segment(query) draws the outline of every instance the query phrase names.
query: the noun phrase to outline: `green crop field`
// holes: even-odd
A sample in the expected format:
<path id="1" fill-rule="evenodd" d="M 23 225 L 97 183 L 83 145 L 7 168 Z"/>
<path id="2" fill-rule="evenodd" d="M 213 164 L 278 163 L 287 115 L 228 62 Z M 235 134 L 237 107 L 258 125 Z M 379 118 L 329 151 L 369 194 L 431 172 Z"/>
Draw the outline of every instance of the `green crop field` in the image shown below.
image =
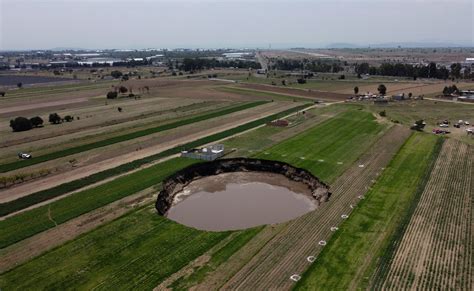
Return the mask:
<path id="1" fill-rule="evenodd" d="M 315 175 L 319 177 L 324 177 L 325 182 L 331 182 L 337 177 L 364 152 L 369 144 L 373 142 L 374 137 L 382 133 L 387 126 L 377 122 L 374 116 L 370 113 L 363 111 L 355 110 L 345 111 L 313 128 L 283 142 L 257 155 L 258 158 L 283 161 L 302 168 L 309 170 Z"/>
<path id="2" fill-rule="evenodd" d="M 153 208 L 145 208 L 103 226 L 22 265 L 0 276 L 0 287 L 17 286 L 28 289 L 38 280 L 42 282 L 41 288 L 77 288 L 81 289 L 118 287 L 123 288 L 133 288 L 138 284 L 147 288 L 152 288 L 165 278 L 175 272 L 214 245 L 226 237 L 230 233 L 215 233 L 199 232 L 158 217 Z M 340 148 L 345 149 L 347 143 L 355 150 L 354 157 L 346 154 L 338 159 L 332 156 L 326 156 L 336 161 L 342 160 L 344 165 L 328 166 L 323 175 L 324 179 L 330 179 L 334 172 L 343 171 L 345 165 L 357 158 L 356 153 L 363 152 L 378 136 L 386 127 L 378 123 L 370 113 L 355 110 L 349 110 L 300 134 L 267 150 L 278 154 L 285 149 L 288 154 L 304 152 L 309 159 L 316 159 L 325 152 L 328 145 L 332 144 L 332 149 L 338 152 Z M 206 264 L 194 270 L 190 275 L 179 278 L 170 286 L 179 290 L 197 284 L 255 236 L 263 228 L 256 228 L 232 234 L 236 237 L 214 253 Z M 121 184 L 109 185 L 123 178 L 104 184 L 104 189 L 121 192 L 125 188 L 127 183 L 133 180 L 159 182 L 158 177 L 154 180 L 145 176 L 142 171 L 136 177 L 124 176 Z M 162 261 L 173 256 L 182 256 L 169 245 L 176 245 L 185 249 L 183 256 L 174 262 Z M 313 144 L 314 155 L 309 155 L 306 151 L 308 147 L 302 140 L 309 138 Z M 48 269 L 48 273 L 40 273 L 35 275 L 34 271 L 54 262 L 54 267 Z M 360 135 L 348 135 L 349 128 L 348 123 L 358 130 Z M 25 227 L 29 223 L 13 226 L 1 236 L 12 231 Z M 337 126 L 345 129 L 337 134 L 327 135 Z M 63 207 L 72 203 L 66 200 L 73 195 L 52 203 L 52 205 L 64 201 Z M 129 227 L 129 220 L 139 224 L 138 228 Z M 30 274 L 28 280 L 20 281 L 21 275 Z M 162 227 L 150 229 L 146 227 L 157 223 Z M 155 169 L 165 169 L 168 165 L 158 164 Z M 311 167 L 312 171 L 318 172 L 325 167 Z M 294 163 L 301 163 L 301 159 L 295 156 Z M 71 252 L 75 253 L 73 257 L 63 255 Z M 186 164 L 188 159 L 177 159 Z M 136 280 L 125 280 L 126 275 Z M 173 228 L 173 232 L 167 232 L 168 227 Z M 206 248 L 198 248 L 205 243 Z M 358 139 L 364 137 L 365 143 Z M 341 138 L 345 142 L 337 142 Z M 31 217 L 39 217 L 38 213 Z M 170 165 L 177 162 L 169 161 Z M 165 254 L 163 259 L 158 256 Z M 192 238 L 187 234 L 192 233 Z M 161 264 L 159 269 L 156 264 Z M 152 169 L 147 173 L 153 173 Z M 325 140 L 324 144 L 319 142 Z"/>
<path id="3" fill-rule="evenodd" d="M 0 249 L 40 232 L 46 230 L 80 215 L 152 186 L 161 183 L 162 180 L 176 171 L 198 161 L 182 158 L 176 158 L 140 171 L 121 177 L 102 185 L 73 194 L 62 199 L 51 203 L 19 214 L 6 219 L 0 222 Z"/>
<path id="4" fill-rule="evenodd" d="M 29 160 L 19 161 L 6 164 L 0 165 L 0 173 L 3 173 L 14 170 L 37 164 L 51 160 L 75 154 L 97 148 L 137 138 L 186 125 L 213 118 L 252 108 L 267 103 L 266 101 L 257 101 L 255 102 L 247 103 L 217 111 L 200 115 L 155 127 L 117 136 L 107 139 L 66 149 L 39 156 Z"/>
<path id="5" fill-rule="evenodd" d="M 436 136 L 423 134 L 414 134 L 405 144 L 382 174 L 372 189 L 365 195 L 365 199 L 360 202 L 347 221 L 343 222 L 340 226 L 340 230 L 336 232 L 318 257 L 316 261 L 304 274 L 302 280 L 298 282 L 296 289 L 305 290 L 343 290 L 367 287 L 368 278 L 375 269 L 378 260 L 389 248 L 400 224 L 410 213 L 412 203 L 416 203 L 416 195 L 422 191 L 425 176 L 429 174 L 441 147 L 442 142 Z"/>
<path id="6" fill-rule="evenodd" d="M 24 264 L 10 271 L 0 275 L 0 285 L 3 290 L 40 290 L 50 289 L 63 290 L 67 289 L 86 290 L 95 289 L 108 290 L 145 289 L 150 290 L 157 286 L 163 279 L 177 271 L 196 258 L 220 241 L 227 237 L 231 232 L 206 232 L 186 227 L 171 221 L 156 214 L 156 210 L 151 207 L 146 207 L 120 218 Z"/>

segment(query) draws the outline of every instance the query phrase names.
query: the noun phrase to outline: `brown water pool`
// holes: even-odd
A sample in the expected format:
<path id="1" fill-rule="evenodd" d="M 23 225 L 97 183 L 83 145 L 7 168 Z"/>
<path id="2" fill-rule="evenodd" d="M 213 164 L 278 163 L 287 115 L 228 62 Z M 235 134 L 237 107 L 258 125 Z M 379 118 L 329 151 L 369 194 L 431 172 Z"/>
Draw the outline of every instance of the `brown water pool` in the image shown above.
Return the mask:
<path id="1" fill-rule="evenodd" d="M 256 172 L 236 172 L 217 175 L 203 178 L 192 182 L 174 197 L 173 205 L 167 213 L 168 218 L 184 225 L 203 230 L 217 231 L 243 229 L 265 224 L 279 223 L 291 220 L 315 209 L 317 205 L 311 196 L 309 188 L 304 184 L 289 180 L 284 175 Z"/>

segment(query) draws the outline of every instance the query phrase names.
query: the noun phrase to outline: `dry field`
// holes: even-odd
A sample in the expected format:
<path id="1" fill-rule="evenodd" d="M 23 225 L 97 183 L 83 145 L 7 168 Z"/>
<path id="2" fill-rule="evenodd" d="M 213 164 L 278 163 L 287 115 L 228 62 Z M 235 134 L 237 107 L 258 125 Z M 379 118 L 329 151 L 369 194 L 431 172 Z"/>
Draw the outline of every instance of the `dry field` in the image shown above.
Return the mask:
<path id="1" fill-rule="evenodd" d="M 284 110 L 295 106 L 294 102 L 273 102 L 240 112 L 233 113 L 219 118 L 219 124 L 216 125 L 216 120 L 212 119 L 179 127 L 174 129 L 142 137 L 73 155 L 42 163 L 7 173 L 9 175 L 20 172 L 40 170 L 46 168 L 57 168 L 62 169 L 54 175 L 30 182 L 22 184 L 0 191 L 0 194 L 2 202 L 10 201 L 37 191 L 50 188 L 66 182 L 75 180 L 135 160 L 155 154 L 184 143 L 234 127 Z M 74 163 L 69 162 L 74 159 Z"/>
<path id="2" fill-rule="evenodd" d="M 342 101 L 346 100 L 349 94 L 338 93 L 318 91 L 314 90 L 307 90 L 291 88 L 285 88 L 267 85 L 259 84 L 240 84 L 239 87 L 265 92 L 270 92 L 292 96 L 310 98 L 315 100 L 336 101 Z"/>

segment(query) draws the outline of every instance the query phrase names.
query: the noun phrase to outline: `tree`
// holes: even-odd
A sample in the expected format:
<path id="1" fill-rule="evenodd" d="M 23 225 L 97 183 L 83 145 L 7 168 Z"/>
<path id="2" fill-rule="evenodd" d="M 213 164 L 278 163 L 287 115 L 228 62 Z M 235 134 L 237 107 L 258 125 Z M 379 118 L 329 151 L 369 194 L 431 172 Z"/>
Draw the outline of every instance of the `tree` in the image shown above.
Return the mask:
<path id="1" fill-rule="evenodd" d="M 4 91 L 0 91 L 0 94 L 3 98 L 5 96 L 6 92 Z"/>
<path id="2" fill-rule="evenodd" d="M 60 116 L 56 113 L 51 113 L 49 116 L 49 122 L 52 124 L 58 124 L 62 122 L 62 120 Z"/>
<path id="3" fill-rule="evenodd" d="M 409 92 L 408 97 L 411 99 L 413 95 L 412 92 Z"/>
<path id="4" fill-rule="evenodd" d="M 116 108 L 118 109 L 118 112 L 122 112 L 123 109 L 120 107 Z"/>
<path id="5" fill-rule="evenodd" d="M 30 120 L 24 117 L 18 117 L 10 121 L 10 126 L 14 132 L 25 131 L 29 130 L 32 128 L 32 124 Z"/>
<path id="6" fill-rule="evenodd" d="M 74 120 L 73 116 L 69 115 L 66 115 L 64 118 L 65 121 L 68 122 L 72 122 Z"/>
<path id="7" fill-rule="evenodd" d="M 17 83 L 17 87 L 19 88 L 22 88 L 23 87 L 23 83 L 22 82 L 18 82 L 20 83 Z"/>
<path id="8" fill-rule="evenodd" d="M 381 95 L 385 95 L 387 90 L 386 86 L 384 84 L 380 84 L 377 89 L 380 94 Z"/>
<path id="9" fill-rule="evenodd" d="M 343 74 L 341 75 L 340 75 L 338 79 L 343 80 L 345 79 L 345 75 Z"/>
<path id="10" fill-rule="evenodd" d="M 109 91 L 107 94 L 107 99 L 116 99 L 118 95 L 118 93 L 113 91 Z"/>
<path id="11" fill-rule="evenodd" d="M 386 111 L 384 110 L 380 112 L 379 111 L 379 115 L 382 117 L 386 117 Z"/>
<path id="12" fill-rule="evenodd" d="M 33 127 L 41 127 L 43 124 L 43 119 L 41 117 L 38 116 L 30 118 L 30 121 Z"/>
<path id="13" fill-rule="evenodd" d="M 359 89 L 356 85 L 356 87 L 354 87 L 354 93 L 356 96 L 359 92 Z"/>
<path id="14" fill-rule="evenodd" d="M 120 78 L 123 74 L 121 74 L 123 73 L 117 70 L 116 70 L 111 72 L 111 76 L 116 79 Z"/>
<path id="15" fill-rule="evenodd" d="M 451 70 L 451 75 L 456 78 L 459 79 L 461 76 L 461 71 L 462 67 L 460 63 L 455 63 L 450 66 Z"/>
<path id="16" fill-rule="evenodd" d="M 410 128 L 413 130 L 422 131 L 424 128 L 426 124 L 424 121 L 425 120 L 417 120 L 413 126 Z"/>

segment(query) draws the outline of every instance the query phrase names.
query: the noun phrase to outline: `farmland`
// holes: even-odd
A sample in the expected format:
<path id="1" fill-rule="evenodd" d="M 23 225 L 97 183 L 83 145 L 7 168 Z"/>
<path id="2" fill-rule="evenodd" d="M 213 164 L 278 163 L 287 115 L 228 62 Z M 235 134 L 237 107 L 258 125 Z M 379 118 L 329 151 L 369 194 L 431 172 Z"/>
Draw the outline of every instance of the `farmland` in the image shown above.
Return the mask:
<path id="1" fill-rule="evenodd" d="M 381 175 L 377 182 L 364 198 L 345 222 L 341 224 L 340 228 L 319 256 L 317 261 L 309 269 L 298 284 L 297 289 L 307 290 L 322 289 L 347 289 L 365 285 L 364 275 L 370 271 L 379 256 L 383 255 L 385 250 L 390 244 L 390 237 L 395 234 L 397 227 L 404 217 L 413 202 L 418 188 L 424 189 L 424 185 L 420 184 L 424 182 L 423 176 L 431 167 L 437 157 L 439 149 L 437 138 L 433 136 L 428 137 L 420 135 L 414 135 L 407 142 Z"/>
<path id="2" fill-rule="evenodd" d="M 171 71 L 164 67 L 138 66 L 60 72 L 60 78 L 48 70 L 37 72 L 36 77 L 61 79 L 67 82 L 28 85 L 23 88 L 7 87 L 0 115 L 0 289 L 82 289 L 232 290 L 349 289 L 472 289 L 472 253 L 473 137 L 467 134 L 468 124 L 442 137 L 430 133 L 443 120 L 474 120 L 472 105 L 435 99 L 396 101 L 378 105 L 371 101 L 347 100 L 357 85 L 361 92 L 376 91 L 379 84 L 384 83 L 389 94 L 408 92 L 434 97 L 446 86 L 455 84 L 460 88 L 472 88 L 470 80 L 445 80 L 379 76 L 362 77 L 352 73 L 317 73 L 303 83 L 298 82 L 299 72 L 274 70 L 262 75 L 253 69 L 222 68 L 187 71 Z M 332 195 L 305 214 L 287 222 L 239 230 L 212 232 L 187 227 L 157 214 L 154 203 L 165 179 L 179 170 L 204 161 L 179 157 L 181 152 L 215 143 L 225 145 L 224 158 L 244 157 L 284 162 L 309 172 L 328 185 Z M 8 122 L 18 116 L 43 118 L 44 126 L 13 133 Z M 262 56 L 276 57 L 281 54 L 296 59 L 317 58 L 317 51 L 286 51 L 261 52 Z M 48 124 L 48 115 L 54 112 L 75 117 L 72 122 Z M 131 74 L 128 79 L 110 79 L 112 69 Z M 427 126 L 419 132 L 409 129 L 413 122 L 422 118 Z M 122 85 L 129 91 L 107 100 L 107 91 L 118 91 Z M 17 152 L 32 153 L 32 159 L 18 161 Z M 109 77 L 104 81 L 98 74 Z M 68 80 L 75 74 L 75 81 Z"/>
<path id="3" fill-rule="evenodd" d="M 468 290 L 473 288 L 472 267 L 473 238 L 472 231 L 472 199 L 474 194 L 473 171 L 474 167 L 472 155 L 473 147 L 454 140 L 448 140 L 444 144 L 439 156 L 418 204 L 401 238 L 397 242 L 392 258 L 380 265 L 373 280 L 373 284 L 376 288 L 393 289 L 403 288 L 434 289 L 461 289 Z M 435 221 L 430 228 L 423 227 L 427 221 Z"/>

